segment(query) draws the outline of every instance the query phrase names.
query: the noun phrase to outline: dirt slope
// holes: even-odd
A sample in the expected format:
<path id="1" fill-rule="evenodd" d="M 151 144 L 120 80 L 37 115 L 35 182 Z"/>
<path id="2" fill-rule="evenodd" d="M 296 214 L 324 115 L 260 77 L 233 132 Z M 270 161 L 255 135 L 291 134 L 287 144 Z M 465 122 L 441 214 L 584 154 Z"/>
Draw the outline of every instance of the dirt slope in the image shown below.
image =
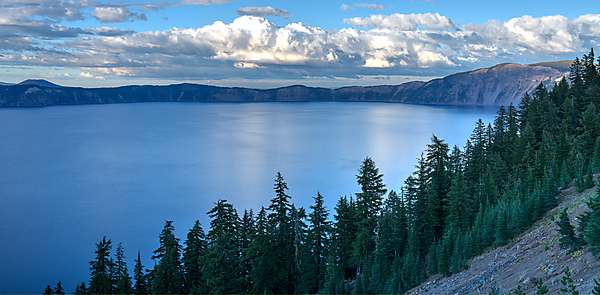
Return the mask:
<path id="1" fill-rule="evenodd" d="M 434 276 L 424 283 L 408 292 L 408 294 L 487 294 L 494 281 L 502 294 L 510 294 L 520 284 L 526 294 L 534 294 L 540 277 L 549 290 L 549 294 L 560 294 L 560 290 L 563 286 L 560 282 L 566 267 L 570 268 L 573 280 L 578 284 L 577 290 L 582 294 L 590 294 L 594 284 L 593 278 L 600 279 L 600 261 L 585 249 L 572 253 L 560 248 L 556 222 L 562 210 L 566 207 L 572 224 L 577 224 L 577 216 L 589 209 L 585 203 L 595 192 L 596 186 L 581 193 L 577 193 L 574 187 L 570 186 L 558 194 L 560 205 L 546 214 L 544 218 L 532 226 L 528 231 L 512 240 L 508 245 L 495 249 L 475 258 L 469 263 L 470 268 L 449 277 Z"/>

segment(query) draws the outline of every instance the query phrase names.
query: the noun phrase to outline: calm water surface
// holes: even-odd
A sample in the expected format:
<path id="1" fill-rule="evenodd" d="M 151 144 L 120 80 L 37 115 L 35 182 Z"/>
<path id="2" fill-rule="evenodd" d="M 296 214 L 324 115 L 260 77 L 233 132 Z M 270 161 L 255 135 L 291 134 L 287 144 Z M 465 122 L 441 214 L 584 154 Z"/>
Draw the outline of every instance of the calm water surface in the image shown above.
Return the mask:
<path id="1" fill-rule="evenodd" d="M 338 198 L 359 191 L 355 176 L 362 160 L 368 155 L 374 159 L 389 189 L 398 190 L 434 134 L 450 144 L 463 147 L 478 118 L 491 122 L 497 109 L 436 107 L 381 103 L 332 103 L 153 103 L 65 106 L 41 108 L 0 108 L 0 293 L 41 293 L 47 284 L 54 286 L 60 279 L 67 293 L 71 293 L 79 282 L 88 282 L 90 274 L 88 262 L 94 258 L 95 244 L 105 235 L 115 243 L 122 242 L 131 273 L 139 249 L 146 267 L 151 268 L 154 264 L 150 257 L 158 245 L 158 236 L 166 220 L 173 220 L 177 236 L 182 240 L 197 218 L 207 230 L 209 220 L 206 213 L 217 199 L 228 199 L 239 212 L 251 208 L 256 212 L 274 196 L 273 185 L 276 173 L 280 171 L 288 184 L 292 201 L 298 206 L 310 207 L 317 190 L 325 196 L 328 209 L 332 210 Z"/>

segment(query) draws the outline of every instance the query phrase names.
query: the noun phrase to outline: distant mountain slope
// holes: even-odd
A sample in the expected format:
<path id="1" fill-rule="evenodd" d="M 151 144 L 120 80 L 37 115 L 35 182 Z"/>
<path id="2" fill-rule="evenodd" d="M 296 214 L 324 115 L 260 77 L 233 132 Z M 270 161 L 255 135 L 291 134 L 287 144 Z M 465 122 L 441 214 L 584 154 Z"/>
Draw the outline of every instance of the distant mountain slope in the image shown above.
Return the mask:
<path id="1" fill-rule="evenodd" d="M 46 87 L 63 87 L 61 86 L 48 81 L 41 79 L 28 79 L 16 84 L 17 85 L 34 85 Z"/>
<path id="2" fill-rule="evenodd" d="M 180 84 L 164 86 L 127 86 L 112 88 L 93 88 L 63 87 L 44 80 L 27 80 L 15 85 L 0 86 L 0 107 L 14 106 L 18 107 L 85 104 L 143 102 L 258 102 L 289 101 L 349 101 L 394 102 L 435 105 L 500 105 L 517 104 L 526 92 L 530 92 L 541 82 L 550 87 L 569 72 L 564 67 L 565 61 L 530 65 L 502 64 L 489 68 L 455 74 L 426 82 L 410 82 L 399 85 L 360 87 L 346 87 L 335 89 L 308 87 L 299 85 L 264 90 L 260 89 L 220 87 L 194 84 Z"/>

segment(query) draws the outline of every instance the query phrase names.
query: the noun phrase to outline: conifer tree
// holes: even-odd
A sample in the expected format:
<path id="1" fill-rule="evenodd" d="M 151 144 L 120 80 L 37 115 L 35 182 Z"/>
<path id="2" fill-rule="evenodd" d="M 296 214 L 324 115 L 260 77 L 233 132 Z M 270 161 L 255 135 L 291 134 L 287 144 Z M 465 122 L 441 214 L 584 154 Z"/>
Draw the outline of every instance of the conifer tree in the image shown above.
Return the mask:
<path id="1" fill-rule="evenodd" d="M 90 265 L 91 275 L 89 286 L 89 293 L 94 294 L 112 294 L 114 290 L 111 271 L 112 267 L 112 263 L 110 259 L 110 251 L 112 247 L 112 241 L 104 236 L 98 244 L 97 242 L 95 251 L 96 255 L 95 259 L 89 262 Z"/>
<path id="2" fill-rule="evenodd" d="M 154 294 L 180 294 L 183 290 L 183 275 L 180 257 L 181 251 L 181 247 L 179 243 L 179 238 L 176 238 L 174 232 L 173 221 L 167 220 L 164 227 L 159 236 L 159 248 L 153 252 L 152 259 L 157 259 L 159 260 L 152 274 L 151 292 Z"/>
<path id="3" fill-rule="evenodd" d="M 594 277 L 594 281 L 595 285 L 592 290 L 592 294 L 596 295 L 600 295 L 600 281 L 595 278 Z"/>
<path id="4" fill-rule="evenodd" d="M 241 251 L 240 261 L 241 273 L 241 280 L 242 280 L 240 289 L 245 292 L 250 292 L 253 288 L 253 281 L 251 276 L 252 270 L 252 261 L 253 257 L 251 247 L 255 234 L 255 223 L 253 211 L 251 210 L 245 210 L 240 224 L 238 238 Z"/>
<path id="5" fill-rule="evenodd" d="M 356 263 L 352 256 L 354 251 L 353 246 L 353 241 L 355 241 L 358 229 L 356 206 L 352 198 L 349 199 L 344 196 L 339 199 L 335 207 L 333 235 L 331 241 L 332 245 L 331 252 L 334 260 L 339 268 L 339 272 L 342 276 L 342 280 L 351 278 L 356 275 Z M 332 270 L 330 273 L 334 273 Z"/>
<path id="6" fill-rule="evenodd" d="M 315 294 L 324 287 L 325 280 L 326 276 L 328 239 L 328 235 L 331 230 L 328 218 L 329 213 L 324 205 L 324 197 L 318 192 L 314 199 L 314 204 L 310 206 L 311 212 L 308 217 L 309 225 L 306 244 L 304 248 L 306 253 L 301 265 L 300 282 L 301 290 L 305 293 L 310 293 Z"/>
<path id="7" fill-rule="evenodd" d="M 53 288 L 49 285 L 48 284 L 44 290 L 43 295 L 53 295 L 54 293 L 54 292 Z"/>
<path id="8" fill-rule="evenodd" d="M 206 249 L 206 237 L 199 220 L 196 220 L 192 228 L 190 229 L 184 242 L 183 255 L 182 260 L 185 277 L 185 285 L 184 292 L 187 293 L 191 292 L 196 294 L 205 293 L 207 292 L 206 288 L 205 279 L 202 275 L 201 269 L 203 260 L 202 259 Z"/>
<path id="9" fill-rule="evenodd" d="M 239 224 L 237 213 L 231 204 L 227 203 L 227 200 L 218 200 L 213 208 L 207 213 L 211 219 L 210 226 L 207 237 L 208 243 L 206 256 L 203 267 L 203 272 L 206 276 L 206 282 L 209 294 L 223 294 L 240 293 L 240 288 L 242 283 L 241 274 L 239 240 L 237 236 Z"/>
<path id="10" fill-rule="evenodd" d="M 536 287 L 536 291 L 535 295 L 543 295 L 548 293 L 549 291 L 547 287 L 543 284 L 543 280 L 540 278 L 538 283 Z"/>
<path id="11" fill-rule="evenodd" d="M 426 159 L 429 173 L 429 186 L 428 203 L 430 215 L 429 220 L 432 224 L 435 239 L 439 240 L 443 233 L 447 213 L 444 208 L 447 207 L 447 195 L 451 185 L 451 176 L 448 169 L 449 163 L 449 158 L 448 154 L 449 150 L 448 145 L 444 141 L 433 135 L 431 140 L 431 144 L 427 144 L 427 155 Z M 481 137 L 482 145 L 485 145 L 485 137 Z"/>
<path id="12" fill-rule="evenodd" d="M 576 289 L 576 285 L 573 284 L 573 280 L 571 278 L 571 273 L 568 266 L 567 266 L 564 272 L 564 274 L 561 280 L 561 283 L 564 287 L 560 289 L 563 294 L 579 295 L 579 293 Z"/>
<path id="13" fill-rule="evenodd" d="M 294 244 L 294 226 L 292 218 L 292 205 L 290 202 L 291 197 L 287 193 L 288 187 L 280 172 L 278 172 L 275 181 L 274 188 L 276 196 L 272 199 L 269 208 L 270 212 L 268 218 L 272 232 L 271 235 L 272 240 L 269 244 L 265 255 L 268 255 L 275 265 L 273 265 L 273 276 L 271 279 L 274 285 L 273 293 L 293 293 L 296 282 L 294 279 L 294 270 L 296 267 L 294 260 L 295 251 Z"/>
<path id="14" fill-rule="evenodd" d="M 590 210 L 581 215 L 580 218 L 579 230 L 587 243 L 592 247 L 591 252 L 597 255 L 600 255 L 600 187 L 598 187 L 596 191 L 596 195 L 591 198 L 586 204 Z"/>
<path id="15" fill-rule="evenodd" d="M 57 283 L 57 284 L 53 291 L 53 294 L 59 295 L 63 295 L 65 294 L 64 289 L 62 286 L 60 279 Z"/>
<path id="16" fill-rule="evenodd" d="M 561 248 L 568 248 L 572 250 L 570 251 L 576 250 L 582 245 L 578 237 L 576 236 L 574 228 L 570 223 L 566 209 L 564 209 L 561 214 L 559 220 L 556 224 L 560 227 L 558 231 L 561 236 L 560 239 L 560 244 Z"/>
<path id="17" fill-rule="evenodd" d="M 85 284 L 85 282 L 80 283 L 82 284 L 77 284 L 74 292 L 73 293 L 73 294 L 78 295 L 83 295 L 88 294 L 88 290 Z"/>
<path id="18" fill-rule="evenodd" d="M 376 229 L 381 213 L 383 202 L 383 197 L 387 191 L 383 182 L 383 174 L 380 174 L 374 162 L 370 157 L 366 157 L 363 161 L 356 176 L 357 181 L 361 188 L 361 192 L 356 194 L 356 205 L 358 216 L 358 230 L 356 238 L 353 244 L 354 251 L 353 255 L 358 267 L 357 273 L 360 273 L 366 262 L 372 259 L 372 255 L 375 250 L 375 241 Z"/>
<path id="19" fill-rule="evenodd" d="M 146 294 L 148 293 L 146 276 L 145 275 L 144 271 L 144 267 L 141 261 L 140 252 L 138 249 L 138 254 L 136 260 L 135 258 L 134 275 L 133 280 L 134 278 L 135 282 L 133 288 L 133 293 L 136 294 Z"/>
<path id="20" fill-rule="evenodd" d="M 115 292 L 118 294 L 128 294 L 132 293 L 132 287 L 131 278 L 128 272 L 124 254 L 124 250 L 121 243 L 118 243 L 115 252 L 115 262 L 114 266 L 115 270 L 114 275 L 113 273 L 115 284 Z"/>

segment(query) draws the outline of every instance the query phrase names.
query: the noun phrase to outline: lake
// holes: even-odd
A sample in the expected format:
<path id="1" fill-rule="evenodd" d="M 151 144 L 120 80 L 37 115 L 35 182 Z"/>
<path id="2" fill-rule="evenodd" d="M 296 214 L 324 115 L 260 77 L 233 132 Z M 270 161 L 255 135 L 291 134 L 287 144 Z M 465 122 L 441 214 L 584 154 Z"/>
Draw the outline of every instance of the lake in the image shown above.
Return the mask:
<path id="1" fill-rule="evenodd" d="M 399 190 L 405 180 L 412 172 L 416 161 L 434 134 L 453 146 L 464 147 L 477 119 L 491 123 L 497 109 L 473 107 L 439 107 L 384 103 L 313 102 L 309 103 L 147 103 L 65 106 L 38 108 L 0 108 L 0 273 L 0 293 L 42 293 L 46 285 L 54 287 L 60 279 L 67 295 L 72 293 L 76 284 L 90 280 L 89 261 L 94 259 L 95 244 L 105 236 L 115 243 L 122 242 L 131 274 L 138 249 L 145 267 L 153 268 L 152 253 L 158 246 L 158 236 L 166 220 L 172 220 L 181 243 L 196 219 L 200 220 L 206 231 L 210 222 L 206 214 L 218 199 L 228 199 L 241 214 L 245 208 L 256 212 L 274 197 L 273 185 L 277 171 L 282 172 L 294 204 L 308 208 L 318 190 L 324 195 L 330 214 L 340 196 L 349 196 L 359 191 L 355 176 L 362 161 L 367 155 L 374 159 L 389 189 Z"/>

